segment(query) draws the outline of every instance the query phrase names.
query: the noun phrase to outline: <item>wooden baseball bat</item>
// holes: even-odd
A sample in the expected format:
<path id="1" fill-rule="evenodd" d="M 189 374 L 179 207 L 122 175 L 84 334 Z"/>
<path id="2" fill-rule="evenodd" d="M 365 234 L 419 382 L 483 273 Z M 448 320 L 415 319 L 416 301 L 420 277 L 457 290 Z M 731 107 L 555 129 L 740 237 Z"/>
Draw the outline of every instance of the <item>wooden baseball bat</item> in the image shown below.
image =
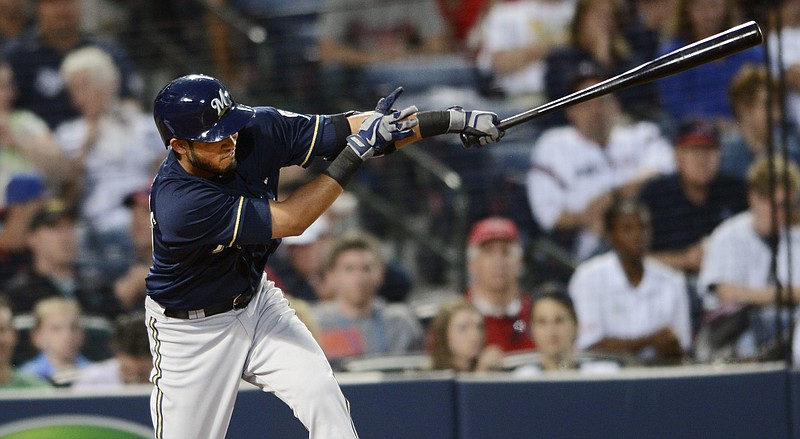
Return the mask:
<path id="1" fill-rule="evenodd" d="M 763 42 L 763 34 L 757 23 L 750 21 L 704 39 L 680 48 L 611 78 L 540 106 L 501 120 L 498 126 L 501 130 L 506 130 L 517 125 L 582 102 L 626 88 L 642 84 L 684 71 L 758 45 Z M 468 147 L 478 145 L 477 137 L 462 134 L 462 142 Z"/>

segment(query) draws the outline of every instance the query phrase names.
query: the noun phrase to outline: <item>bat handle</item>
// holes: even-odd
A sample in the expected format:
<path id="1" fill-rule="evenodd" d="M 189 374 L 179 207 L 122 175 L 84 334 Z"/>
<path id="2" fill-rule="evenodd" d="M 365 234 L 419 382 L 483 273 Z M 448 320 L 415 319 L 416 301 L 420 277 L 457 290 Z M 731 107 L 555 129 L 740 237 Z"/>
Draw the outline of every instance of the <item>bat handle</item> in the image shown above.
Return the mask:
<path id="1" fill-rule="evenodd" d="M 474 135 L 465 133 L 461 133 L 459 136 L 462 143 L 464 147 L 468 149 L 474 147 L 481 147 L 478 137 Z"/>

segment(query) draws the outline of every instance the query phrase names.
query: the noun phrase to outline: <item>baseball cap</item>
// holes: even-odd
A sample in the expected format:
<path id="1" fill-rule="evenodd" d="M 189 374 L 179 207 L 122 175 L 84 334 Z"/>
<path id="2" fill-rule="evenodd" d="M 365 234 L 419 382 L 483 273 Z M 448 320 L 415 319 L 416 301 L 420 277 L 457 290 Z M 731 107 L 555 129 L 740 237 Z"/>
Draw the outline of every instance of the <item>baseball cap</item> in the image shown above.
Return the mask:
<path id="1" fill-rule="evenodd" d="M 287 237 L 282 240 L 283 244 L 288 246 L 299 245 L 307 245 L 318 241 L 328 230 L 328 222 L 323 216 L 314 221 L 301 235 Z"/>
<path id="2" fill-rule="evenodd" d="M 44 181 L 38 174 L 17 174 L 10 179 L 6 187 L 6 205 L 9 206 L 26 202 L 43 196 L 45 189 Z"/>
<path id="3" fill-rule="evenodd" d="M 473 225 L 469 234 L 468 241 L 469 245 L 481 245 L 488 241 L 497 239 L 516 242 L 519 241 L 519 232 L 515 223 L 510 219 L 502 217 L 490 217 L 477 222 Z"/>
<path id="4" fill-rule="evenodd" d="M 68 206 L 62 199 L 47 199 L 44 204 L 34 216 L 31 221 L 31 230 L 35 230 L 44 226 L 55 226 L 60 220 L 65 219 L 75 220 L 77 216 L 75 211 Z"/>
<path id="5" fill-rule="evenodd" d="M 678 133 L 675 143 L 676 146 L 719 146 L 719 134 L 718 130 L 714 124 L 704 119 L 696 118 L 690 118 L 682 121 L 679 126 Z"/>
<path id="6" fill-rule="evenodd" d="M 130 193 L 123 199 L 123 205 L 129 208 L 131 208 L 136 205 L 140 205 L 149 206 L 150 187 L 148 186 L 147 188 L 143 188 Z"/>

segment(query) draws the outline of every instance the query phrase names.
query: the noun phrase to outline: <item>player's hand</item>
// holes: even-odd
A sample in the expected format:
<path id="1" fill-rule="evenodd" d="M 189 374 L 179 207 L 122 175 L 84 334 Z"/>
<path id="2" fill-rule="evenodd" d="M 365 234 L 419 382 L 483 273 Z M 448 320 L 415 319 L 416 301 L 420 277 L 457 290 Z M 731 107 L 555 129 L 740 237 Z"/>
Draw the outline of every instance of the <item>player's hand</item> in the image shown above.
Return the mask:
<path id="1" fill-rule="evenodd" d="M 402 86 L 398 88 L 384 98 L 380 99 L 375 108 L 375 112 L 362 122 L 357 133 L 347 137 L 347 143 L 363 161 L 374 156 L 379 156 L 394 150 L 393 145 L 395 141 L 406 138 L 414 134 L 413 129 L 418 123 L 417 118 L 405 119 L 409 116 L 417 112 L 416 106 L 410 106 L 400 111 L 391 110 L 396 99 L 403 91 Z"/>
<path id="2" fill-rule="evenodd" d="M 462 142 L 465 147 L 469 148 L 474 145 L 481 147 L 499 141 L 505 133 L 498 129 L 499 118 L 496 113 L 477 110 L 468 111 L 459 106 L 453 106 L 448 109 L 450 116 L 450 128 L 447 132 L 456 132 L 460 134 Z"/>

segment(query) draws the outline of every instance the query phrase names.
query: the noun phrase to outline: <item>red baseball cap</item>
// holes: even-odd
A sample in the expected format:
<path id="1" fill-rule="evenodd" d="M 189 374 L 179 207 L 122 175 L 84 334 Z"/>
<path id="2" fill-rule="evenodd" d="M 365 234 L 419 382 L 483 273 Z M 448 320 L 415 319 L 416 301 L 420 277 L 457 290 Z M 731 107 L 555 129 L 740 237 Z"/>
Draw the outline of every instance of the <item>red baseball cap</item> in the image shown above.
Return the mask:
<path id="1" fill-rule="evenodd" d="M 512 220 L 502 217 L 490 217 L 477 222 L 473 225 L 469 234 L 468 241 L 469 245 L 480 245 L 488 241 L 497 239 L 515 242 L 519 241 L 519 231 L 516 225 Z"/>
<path id="2" fill-rule="evenodd" d="M 690 118 L 681 122 L 675 145 L 678 146 L 700 147 L 704 146 L 709 147 L 719 147 L 719 133 L 716 127 L 709 121 L 697 118 Z"/>

